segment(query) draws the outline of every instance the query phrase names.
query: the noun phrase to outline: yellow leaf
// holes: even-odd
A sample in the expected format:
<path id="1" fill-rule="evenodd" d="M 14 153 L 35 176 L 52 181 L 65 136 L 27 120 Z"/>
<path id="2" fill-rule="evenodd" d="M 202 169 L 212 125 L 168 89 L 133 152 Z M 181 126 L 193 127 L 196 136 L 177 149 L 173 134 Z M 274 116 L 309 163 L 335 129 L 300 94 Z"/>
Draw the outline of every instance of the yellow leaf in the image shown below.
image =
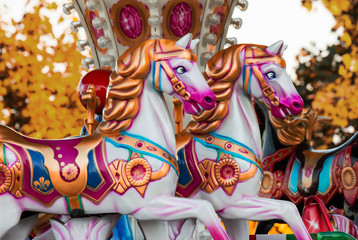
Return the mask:
<path id="1" fill-rule="evenodd" d="M 351 36 L 346 32 L 342 35 L 341 40 L 345 43 L 345 47 L 347 48 L 351 46 L 352 42 Z"/>

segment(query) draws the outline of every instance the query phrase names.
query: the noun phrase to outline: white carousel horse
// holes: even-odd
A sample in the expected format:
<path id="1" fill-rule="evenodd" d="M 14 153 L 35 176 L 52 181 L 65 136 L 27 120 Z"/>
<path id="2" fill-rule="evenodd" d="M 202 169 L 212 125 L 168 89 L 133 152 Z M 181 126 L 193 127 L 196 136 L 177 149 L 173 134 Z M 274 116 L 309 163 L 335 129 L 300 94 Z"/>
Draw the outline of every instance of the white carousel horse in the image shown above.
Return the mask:
<path id="1" fill-rule="evenodd" d="M 0 239 L 19 222 L 22 213 L 26 211 L 59 214 L 70 214 L 74 216 L 116 213 L 132 215 L 139 220 L 147 239 L 168 239 L 168 228 L 165 220 L 172 220 L 186 218 L 197 218 L 205 224 L 215 239 L 229 239 L 209 201 L 174 198 L 175 189 L 179 174 L 178 165 L 175 157 L 176 149 L 175 135 L 162 91 L 181 100 L 187 113 L 198 114 L 215 106 L 215 96 L 206 83 L 196 64 L 196 56 L 191 52 L 196 43 L 189 34 L 176 42 L 162 39 L 149 40 L 127 50 L 117 61 L 116 69 L 111 75 L 104 112 L 104 120 L 94 134 L 88 136 L 57 140 L 38 140 L 21 135 L 5 126 L 0 126 L 0 138 L 1 144 L 0 159 L 1 184 L 0 189 Z M 151 226 L 156 226 L 157 232 L 151 231 Z"/>
<path id="2" fill-rule="evenodd" d="M 179 153 L 179 162 L 181 173 L 177 190 L 177 195 L 187 198 L 202 199 L 209 200 L 221 218 L 231 239 L 249 239 L 248 220 L 260 221 L 270 219 L 281 219 L 288 223 L 298 240 L 312 239 L 304 225 L 295 205 L 290 202 L 262 198 L 258 197 L 262 176 L 261 156 L 262 148 L 259 125 L 251 96 L 264 102 L 267 107 L 271 109 L 272 114 L 280 118 L 284 118 L 289 114 L 298 114 L 302 111 L 303 102 L 293 85 L 285 70 L 286 66 L 282 54 L 287 46 L 280 41 L 268 47 L 259 45 L 237 45 L 218 52 L 207 64 L 204 74 L 209 85 L 216 95 L 217 105 L 213 110 L 204 111 L 201 115 L 194 117 L 194 121 L 189 123 L 188 128 L 192 136 L 191 140 Z M 187 229 L 183 236 L 187 235 L 191 224 L 180 222 L 171 222 L 172 235 L 180 234 L 174 239 L 185 239 L 181 236 L 180 229 L 183 225 Z"/>

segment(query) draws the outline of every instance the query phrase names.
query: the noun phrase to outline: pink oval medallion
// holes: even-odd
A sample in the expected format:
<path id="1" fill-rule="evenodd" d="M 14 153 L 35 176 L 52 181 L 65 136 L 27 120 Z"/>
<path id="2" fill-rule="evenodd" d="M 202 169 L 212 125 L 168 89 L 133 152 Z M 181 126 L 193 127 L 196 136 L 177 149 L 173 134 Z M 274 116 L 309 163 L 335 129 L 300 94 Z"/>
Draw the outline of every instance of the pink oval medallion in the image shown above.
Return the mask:
<path id="1" fill-rule="evenodd" d="M 248 154 L 248 151 L 245 149 L 239 148 L 239 150 L 241 153 Z"/>
<path id="2" fill-rule="evenodd" d="M 95 26 L 94 28 L 92 24 L 93 18 L 94 20 L 97 16 L 98 17 L 95 12 L 91 11 L 90 11 L 89 15 L 91 27 L 93 32 L 97 39 L 103 36 L 104 36 L 104 32 L 103 29 L 96 29 Z"/>
<path id="3" fill-rule="evenodd" d="M 123 7 L 120 12 L 118 17 L 119 19 L 119 25 L 122 31 L 128 38 L 135 39 L 139 37 L 142 33 L 143 27 L 143 23 L 142 18 L 140 14 L 137 9 L 133 6 L 128 4 Z"/>
<path id="4" fill-rule="evenodd" d="M 117 139 L 118 142 L 121 142 L 124 138 L 124 136 L 118 136 Z"/>
<path id="5" fill-rule="evenodd" d="M 190 31 L 193 24 L 193 21 L 192 10 L 188 4 L 184 2 L 181 2 L 176 5 L 173 8 L 170 14 L 169 19 L 170 29 L 175 36 L 180 37 L 184 36 L 185 35 Z"/>
<path id="6" fill-rule="evenodd" d="M 157 149 L 156 148 L 151 146 L 147 146 L 147 149 L 151 151 L 156 151 Z"/>
<path id="7" fill-rule="evenodd" d="M 161 154 L 167 159 L 171 158 L 170 157 L 169 154 L 165 153 Z"/>

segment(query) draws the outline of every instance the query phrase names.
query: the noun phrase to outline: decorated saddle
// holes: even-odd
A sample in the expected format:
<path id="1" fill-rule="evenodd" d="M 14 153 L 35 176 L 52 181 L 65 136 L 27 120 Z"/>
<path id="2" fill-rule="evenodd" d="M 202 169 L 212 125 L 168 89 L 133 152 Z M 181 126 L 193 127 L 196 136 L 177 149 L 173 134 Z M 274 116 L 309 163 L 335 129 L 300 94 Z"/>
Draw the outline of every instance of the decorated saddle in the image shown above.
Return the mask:
<path id="1" fill-rule="evenodd" d="M 167 175 L 171 166 L 179 176 L 179 168 L 175 158 L 160 146 L 146 139 L 126 133 L 115 136 L 107 137 L 99 133 L 88 136 L 57 140 L 39 140 L 26 137 L 5 126 L 0 126 L 0 136 L 7 141 L 2 141 L 0 156 L 0 170 L 2 178 L 0 189 L 0 194 L 9 191 L 19 199 L 25 195 L 48 207 L 52 205 L 58 198 L 65 197 L 69 212 L 73 217 L 80 216 L 84 214 L 81 198 L 84 197 L 97 204 L 112 190 L 123 195 L 128 189 L 134 187 L 143 197 L 150 181 L 156 181 Z M 123 148 L 129 152 L 128 159 L 122 159 L 122 155 L 108 163 L 106 145 L 111 143 L 116 149 Z M 147 159 L 148 156 L 156 158 L 163 162 L 162 166 L 154 172 Z"/>
<path id="2" fill-rule="evenodd" d="M 1 189 L 1 193 L 9 191 L 19 198 L 25 195 L 46 206 L 51 206 L 56 199 L 63 196 L 66 198 L 70 213 L 72 209 L 82 209 L 80 195 L 96 203 L 100 202 L 103 197 L 109 192 L 114 184 L 114 180 L 108 168 L 104 153 L 104 137 L 98 133 L 90 136 L 73 138 L 58 140 L 39 140 L 26 137 L 4 126 L 0 126 L 0 134 L 2 138 L 7 140 L 1 146 L 1 170 L 5 180 L 2 184 Z"/>

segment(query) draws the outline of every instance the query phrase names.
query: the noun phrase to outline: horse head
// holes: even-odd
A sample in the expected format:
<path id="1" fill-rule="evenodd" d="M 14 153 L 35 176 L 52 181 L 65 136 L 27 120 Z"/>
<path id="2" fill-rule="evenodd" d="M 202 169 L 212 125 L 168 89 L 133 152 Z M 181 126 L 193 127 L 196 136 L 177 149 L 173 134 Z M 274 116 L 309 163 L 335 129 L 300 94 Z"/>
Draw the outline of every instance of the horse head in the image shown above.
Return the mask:
<path id="1" fill-rule="evenodd" d="M 286 65 L 285 61 L 282 57 L 283 52 L 287 47 L 281 40 L 265 48 L 262 46 L 248 45 L 244 50 L 245 52 L 242 75 L 242 86 L 246 93 L 250 94 L 265 103 L 266 106 L 270 109 L 273 116 L 278 118 L 285 119 L 287 115 L 298 115 L 302 111 L 303 105 L 303 101 L 294 86 L 286 71 Z"/>
<path id="2" fill-rule="evenodd" d="M 192 52 L 199 40 L 192 40 L 192 34 L 187 34 L 176 42 L 174 44 L 169 41 L 156 41 L 155 60 L 152 65 L 153 85 L 155 89 L 166 93 L 180 100 L 183 104 L 184 111 L 190 114 L 198 115 L 204 110 L 210 110 L 215 106 L 216 100 L 214 94 L 206 82 L 197 64 L 196 57 Z"/>

